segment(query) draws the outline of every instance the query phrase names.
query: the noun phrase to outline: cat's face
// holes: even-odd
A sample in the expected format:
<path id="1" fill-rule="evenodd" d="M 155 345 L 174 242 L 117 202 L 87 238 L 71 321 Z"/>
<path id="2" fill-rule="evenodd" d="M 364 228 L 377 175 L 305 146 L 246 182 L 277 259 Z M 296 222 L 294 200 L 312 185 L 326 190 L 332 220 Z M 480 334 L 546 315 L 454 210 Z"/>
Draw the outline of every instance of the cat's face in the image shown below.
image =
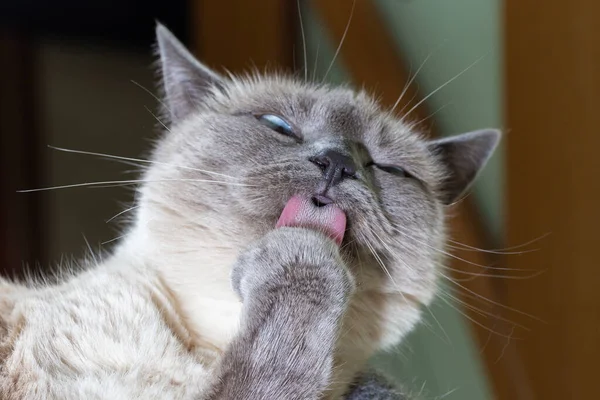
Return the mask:
<path id="1" fill-rule="evenodd" d="M 150 168 L 148 178 L 162 183 L 145 188 L 146 197 L 154 199 L 150 204 L 186 218 L 179 220 L 201 227 L 222 240 L 241 247 L 273 229 L 287 201 L 295 194 L 315 199 L 315 207 L 323 205 L 318 194 L 324 195 L 346 213 L 348 223 L 342 246 L 343 252 L 356 276 L 360 290 L 400 291 L 423 303 L 430 301 L 435 287 L 435 272 L 444 242 L 444 206 L 456 199 L 475 176 L 497 142 L 497 133 L 489 131 L 462 136 L 458 139 L 433 142 L 423 139 L 407 125 L 383 111 L 367 95 L 346 89 L 313 85 L 273 76 L 242 78 L 222 78 L 200 65 L 165 31 L 159 37 L 167 104 L 172 122 L 170 130 L 158 144 L 154 158 L 163 166 Z M 343 174 L 332 182 L 324 175 L 325 166 L 318 160 L 324 157 L 344 164 L 351 173 Z"/>

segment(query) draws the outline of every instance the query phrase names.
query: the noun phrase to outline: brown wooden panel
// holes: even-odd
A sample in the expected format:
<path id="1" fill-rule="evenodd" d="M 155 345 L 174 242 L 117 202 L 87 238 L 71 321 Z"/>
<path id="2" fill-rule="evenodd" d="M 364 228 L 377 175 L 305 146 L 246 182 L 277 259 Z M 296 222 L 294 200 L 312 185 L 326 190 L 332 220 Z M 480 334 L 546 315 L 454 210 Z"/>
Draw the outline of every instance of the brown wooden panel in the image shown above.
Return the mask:
<path id="1" fill-rule="evenodd" d="M 551 233 L 539 252 L 523 255 L 518 264 L 546 272 L 534 280 L 507 284 L 507 293 L 512 305 L 529 310 L 547 321 L 548 325 L 535 329 L 527 339 L 516 344 L 516 349 L 521 355 L 531 379 L 535 399 L 587 399 L 600 398 L 600 386 L 596 380 L 600 355 L 600 271 L 598 258 L 600 211 L 598 199 L 600 195 L 600 163 L 599 150 L 600 102 L 600 3 L 587 0 L 560 1 L 507 0 L 505 13 L 507 100 L 507 126 L 512 130 L 508 138 L 508 238 L 510 242 L 523 241 L 547 232 Z"/>
<path id="2" fill-rule="evenodd" d="M 0 274 L 12 275 L 21 272 L 23 262 L 35 268 L 35 263 L 45 263 L 45 250 L 42 244 L 44 226 L 41 209 L 43 194 L 26 195 L 17 193 L 18 189 L 37 187 L 41 184 L 40 155 L 36 118 L 38 109 L 35 99 L 35 47 L 30 37 L 15 30 L 0 29 L 0 102 Z"/>
<path id="3" fill-rule="evenodd" d="M 400 54 L 382 19 L 374 2 L 367 0 L 356 0 L 351 22 L 339 54 L 356 83 L 375 90 L 384 105 L 392 106 L 410 78 Z M 508 344 L 512 341 L 508 338 L 513 333 L 513 324 L 502 319 L 513 320 L 514 314 L 503 308 L 505 300 L 498 289 L 500 281 L 485 277 L 465 281 L 469 276 L 459 272 L 447 274 L 460 281 L 461 300 L 484 311 L 485 315 L 466 306 L 462 307 L 470 322 L 480 347 L 483 351 L 483 357 L 496 393 L 506 390 L 516 394 L 526 393 L 528 389 L 527 377 L 521 367 L 518 356 Z M 454 240 L 483 249 L 489 248 L 486 231 L 474 203 L 467 198 L 450 211 L 454 216 L 451 222 L 451 228 Z M 327 27 L 334 43 L 339 43 L 346 29 L 353 2 L 345 0 L 312 0 L 311 4 Z M 483 273 L 500 274 L 496 271 L 488 271 L 469 263 L 498 266 L 499 260 L 487 253 L 454 249 L 453 253 L 462 260 L 451 259 L 450 267 L 463 272 L 479 274 Z M 410 110 L 422 97 L 411 84 L 395 110 Z M 412 113 L 417 121 L 430 115 L 424 104 Z M 481 298 L 487 298 L 500 305 L 493 304 Z M 514 399 L 526 398 L 515 395 Z"/>
<path id="4" fill-rule="evenodd" d="M 195 50 L 204 62 L 211 66 L 218 68 L 224 67 L 233 72 L 245 71 L 252 67 L 263 68 L 267 66 L 293 68 L 293 63 L 296 27 L 298 22 L 295 1 L 268 0 L 228 0 L 224 1 L 204 0 L 193 0 L 192 5 L 193 26 L 195 31 L 193 39 Z"/>

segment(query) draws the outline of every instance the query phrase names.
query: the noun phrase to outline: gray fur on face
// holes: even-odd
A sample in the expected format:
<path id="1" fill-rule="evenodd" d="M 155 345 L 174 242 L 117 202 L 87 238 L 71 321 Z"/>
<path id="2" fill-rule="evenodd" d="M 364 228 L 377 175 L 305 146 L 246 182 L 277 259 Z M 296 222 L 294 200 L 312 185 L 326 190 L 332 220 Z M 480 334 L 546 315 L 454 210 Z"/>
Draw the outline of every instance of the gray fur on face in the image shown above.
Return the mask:
<path id="1" fill-rule="evenodd" d="M 435 264 L 441 259 L 439 250 L 444 244 L 444 206 L 456 200 L 470 184 L 497 144 L 500 134 L 493 130 L 485 130 L 436 141 L 427 141 L 400 120 L 381 109 L 366 93 L 298 82 L 278 75 L 222 78 L 195 60 L 164 27 L 158 27 L 158 33 L 167 104 L 173 118 L 171 131 L 156 148 L 154 160 L 187 167 L 181 168 L 150 169 L 148 180 L 174 180 L 159 187 L 169 194 L 161 206 L 186 215 L 190 223 L 203 224 L 193 216 L 212 216 L 219 225 L 207 227 L 216 236 L 238 241 L 242 247 L 257 239 L 273 228 L 286 202 L 294 195 L 312 196 L 324 186 L 322 172 L 309 159 L 331 148 L 352 157 L 357 166 L 357 179 L 343 181 L 329 190 L 328 194 L 347 215 L 349 224 L 345 239 L 345 256 L 350 258 L 349 267 L 357 274 L 358 257 L 371 267 L 356 281 L 366 286 L 375 281 L 379 289 L 404 292 L 425 303 L 432 298 L 435 278 Z M 301 140 L 282 135 L 259 122 L 256 115 L 273 114 L 282 117 L 292 125 Z M 371 162 L 402 167 L 410 176 L 397 176 L 373 166 Z M 217 180 L 229 183 L 220 185 L 211 183 L 182 184 L 176 180 Z M 152 186 L 144 189 L 147 198 L 152 198 Z"/>
<path id="2" fill-rule="evenodd" d="M 283 240 L 271 232 L 287 201 L 294 195 L 311 197 L 325 188 L 322 170 L 310 159 L 332 150 L 350 158 L 356 167 L 355 179 L 345 179 L 328 189 L 327 195 L 346 213 L 348 224 L 340 256 L 356 284 L 355 299 L 366 293 L 402 294 L 414 308 L 430 302 L 436 290 L 436 266 L 440 261 L 445 239 L 445 207 L 455 201 L 466 190 L 490 156 L 500 137 L 496 130 L 484 130 L 435 141 L 425 139 L 409 125 L 384 110 L 366 93 L 303 82 L 277 75 L 220 76 L 195 60 L 164 27 L 157 30 L 167 110 L 171 120 L 171 130 L 156 145 L 153 160 L 169 167 L 153 166 L 147 173 L 146 180 L 161 182 L 160 186 L 147 184 L 142 190 L 142 209 L 152 209 L 169 217 L 160 222 L 175 232 L 189 226 L 201 229 L 217 242 L 240 251 L 247 249 L 234 270 L 234 286 L 245 301 L 245 328 L 226 354 L 236 354 L 232 359 L 224 358 L 221 373 L 231 374 L 234 365 L 243 366 L 255 357 L 243 344 L 244 332 L 259 329 L 265 321 L 249 320 L 248 315 L 261 314 L 252 294 L 262 293 L 258 288 L 268 283 L 281 288 L 281 274 L 289 257 L 317 257 L 310 265 L 331 264 L 332 248 L 314 242 L 304 253 L 296 254 L 293 245 L 272 245 Z M 260 122 L 258 117 L 265 114 L 279 116 L 291 126 L 294 135 L 284 135 Z M 303 333 L 306 326 L 294 326 L 298 331 L 276 332 L 270 324 L 265 337 Z M 338 321 L 335 317 L 327 327 L 330 337 Z M 325 348 L 321 356 L 331 357 L 331 349 Z M 313 376 L 316 387 L 321 387 L 321 380 Z M 316 361 L 307 356 L 305 367 Z M 276 387 L 276 370 L 270 370 Z"/>

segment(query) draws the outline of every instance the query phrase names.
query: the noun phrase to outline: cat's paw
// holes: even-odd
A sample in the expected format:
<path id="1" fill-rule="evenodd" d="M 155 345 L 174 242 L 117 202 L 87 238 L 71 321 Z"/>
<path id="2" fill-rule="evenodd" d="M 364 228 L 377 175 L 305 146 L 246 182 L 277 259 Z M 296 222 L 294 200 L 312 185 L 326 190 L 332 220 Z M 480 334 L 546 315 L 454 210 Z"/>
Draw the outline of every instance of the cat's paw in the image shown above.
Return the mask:
<path id="1" fill-rule="evenodd" d="M 339 248 L 334 241 L 321 233 L 311 229 L 283 227 L 270 232 L 243 252 L 232 269 L 232 286 L 243 302 L 248 296 L 259 296 L 278 295 L 282 293 L 300 293 L 313 301 L 334 300 L 345 302 L 354 289 L 354 280 L 339 254 Z"/>

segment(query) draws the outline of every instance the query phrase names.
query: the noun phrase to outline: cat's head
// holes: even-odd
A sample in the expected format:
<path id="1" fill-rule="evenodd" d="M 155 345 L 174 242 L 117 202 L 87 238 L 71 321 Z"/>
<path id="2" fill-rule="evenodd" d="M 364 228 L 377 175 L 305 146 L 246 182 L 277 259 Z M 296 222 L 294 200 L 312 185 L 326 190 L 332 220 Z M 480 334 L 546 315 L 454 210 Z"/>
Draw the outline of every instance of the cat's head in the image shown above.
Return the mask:
<path id="1" fill-rule="evenodd" d="M 382 109 L 369 95 L 348 89 L 304 82 L 276 75 L 221 76 L 200 63 L 162 26 L 157 31 L 164 90 L 164 105 L 168 113 L 168 130 L 158 142 L 154 154 L 154 163 L 147 173 L 148 184 L 143 190 L 142 207 L 168 217 L 172 241 L 186 242 L 197 232 L 207 233 L 220 245 L 241 248 L 273 228 L 287 201 L 294 195 L 313 196 L 321 192 L 325 182 L 323 160 L 344 164 L 348 170 L 328 188 L 327 197 L 346 212 L 348 223 L 342 249 L 357 277 L 359 290 L 400 291 L 421 303 L 429 303 L 434 292 L 436 270 L 445 240 L 444 224 L 445 208 L 460 198 L 488 159 L 499 139 L 498 131 L 484 130 L 439 140 L 427 140 L 401 119 Z"/>

